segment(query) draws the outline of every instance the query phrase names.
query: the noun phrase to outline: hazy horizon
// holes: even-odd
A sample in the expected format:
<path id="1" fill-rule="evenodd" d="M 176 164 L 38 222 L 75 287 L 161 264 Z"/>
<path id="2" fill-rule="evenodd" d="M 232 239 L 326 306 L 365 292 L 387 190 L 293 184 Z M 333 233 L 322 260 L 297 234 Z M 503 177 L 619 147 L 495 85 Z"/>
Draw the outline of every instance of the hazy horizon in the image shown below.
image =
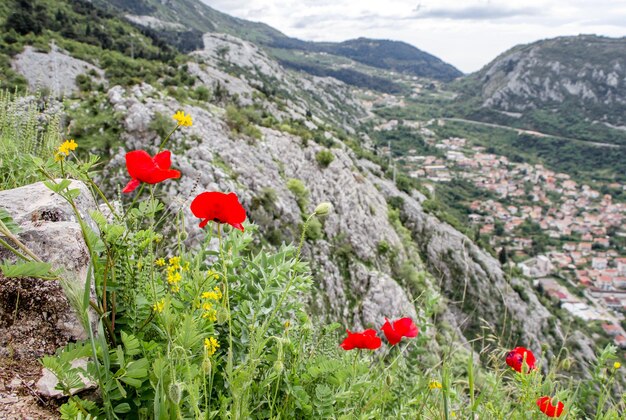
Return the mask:
<path id="1" fill-rule="evenodd" d="M 616 37 L 626 36 L 626 3 L 612 0 L 600 0 L 593 2 L 582 0 L 563 0 L 557 5 L 547 0 L 526 0 L 523 6 L 511 6 L 511 2 L 499 0 L 434 0 L 417 1 L 391 0 L 385 4 L 370 0 L 302 0 L 201 0 L 206 4 L 222 12 L 244 19 L 265 23 L 279 30 L 288 36 L 310 41 L 327 41 L 338 42 L 361 37 L 385 39 L 404 41 L 453 65 L 466 74 L 478 70 L 498 55 L 516 45 L 531 43 L 542 39 L 583 34 Z"/>

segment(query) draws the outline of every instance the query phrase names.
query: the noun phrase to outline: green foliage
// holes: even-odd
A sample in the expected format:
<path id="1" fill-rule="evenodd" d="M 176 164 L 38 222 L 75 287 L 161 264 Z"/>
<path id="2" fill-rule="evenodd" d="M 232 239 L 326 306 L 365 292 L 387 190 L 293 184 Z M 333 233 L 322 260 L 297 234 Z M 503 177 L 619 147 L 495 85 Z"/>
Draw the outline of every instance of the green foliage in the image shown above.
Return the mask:
<path id="1" fill-rule="evenodd" d="M 176 123 L 170 116 L 157 112 L 154 117 L 150 123 L 149 128 L 157 133 L 158 137 L 164 138 L 176 127 Z"/>
<path id="2" fill-rule="evenodd" d="M 39 97 L 28 99 L 22 98 L 18 95 L 13 95 L 5 91 L 0 91 L 0 189 L 9 189 L 46 179 L 38 170 L 33 157 L 47 160 L 49 169 L 54 172 L 52 162 L 55 148 L 61 144 L 60 129 L 60 112 L 49 107 L 44 98 Z"/>
<path id="3" fill-rule="evenodd" d="M 0 270 L 6 278 L 49 278 L 52 267 L 49 263 L 29 261 L 15 264 L 0 264 Z"/>
<path id="4" fill-rule="evenodd" d="M 387 241 L 383 240 L 381 240 L 377 245 L 377 251 L 379 255 L 386 255 L 391 250 L 391 246 L 390 245 Z"/>
<path id="5" fill-rule="evenodd" d="M 6 55 L 13 55 L 22 50 L 24 45 L 36 45 L 47 50 L 52 39 L 59 46 L 67 50 L 74 56 L 93 63 L 104 69 L 111 84 L 131 85 L 145 81 L 154 83 L 160 75 L 177 71 L 170 65 L 179 53 L 168 44 L 170 40 L 157 32 L 146 28 L 137 28 L 117 14 L 106 11 L 85 0 L 67 1 L 35 0 L 31 1 L 17 0 L 10 0 L 11 8 L 3 27 L 5 35 L 0 41 L 0 73 L 23 85 L 23 81 L 7 65 Z M 84 89 L 88 88 L 85 79 L 81 77 L 80 86 Z M 3 81 L 3 88 L 16 86 Z"/>
<path id="6" fill-rule="evenodd" d="M 199 87 L 195 88 L 192 94 L 193 98 L 201 102 L 208 102 L 211 97 L 211 93 L 209 89 L 204 86 L 197 86 Z"/>
<path id="7" fill-rule="evenodd" d="M 321 222 L 320 222 L 318 218 L 312 218 L 309 222 L 307 226 L 306 234 L 306 238 L 311 241 L 315 241 L 322 238 L 324 234 L 323 231 L 323 226 Z"/>
<path id="8" fill-rule="evenodd" d="M 315 157 L 318 164 L 323 168 L 327 168 L 330 164 L 334 159 L 335 158 L 333 153 L 329 150 L 322 150 L 318 152 L 317 152 Z"/>
<path id="9" fill-rule="evenodd" d="M 105 158 L 118 147 L 122 145 L 122 141 L 120 137 L 122 130 L 120 119 L 106 99 L 106 94 L 99 92 L 97 93 L 91 92 L 88 97 L 77 102 L 76 106 L 69 108 L 67 112 L 70 121 L 69 128 L 69 135 L 76 140 L 79 145 L 77 153 L 84 155 L 87 150 L 97 150 L 101 151 L 100 157 Z M 173 121 L 170 116 L 170 126 Z"/>
<path id="10" fill-rule="evenodd" d="M 309 192 L 308 190 L 302 181 L 298 179 L 290 178 L 287 182 L 287 187 L 294 195 L 300 209 L 303 214 L 306 213 L 309 200 Z"/>
<path id="11" fill-rule="evenodd" d="M 10 213 L 6 210 L 0 207 L 0 222 L 2 227 L 7 229 L 10 233 L 15 234 L 20 233 L 21 229 L 17 223 L 16 224 Z"/>
<path id="12" fill-rule="evenodd" d="M 260 116 L 255 109 L 251 107 L 247 108 L 238 108 L 233 105 L 228 105 L 226 109 L 226 122 L 233 133 L 256 139 L 262 139 L 262 132 L 254 125 L 260 123 Z"/>

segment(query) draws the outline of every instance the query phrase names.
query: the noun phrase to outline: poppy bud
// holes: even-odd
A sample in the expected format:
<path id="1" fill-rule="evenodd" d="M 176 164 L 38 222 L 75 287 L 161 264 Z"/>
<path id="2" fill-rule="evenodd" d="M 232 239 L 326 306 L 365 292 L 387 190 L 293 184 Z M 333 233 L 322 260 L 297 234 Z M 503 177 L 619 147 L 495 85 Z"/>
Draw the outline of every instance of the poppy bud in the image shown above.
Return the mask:
<path id="1" fill-rule="evenodd" d="M 329 214 L 332 209 L 332 205 L 330 203 L 326 202 L 322 202 L 315 208 L 314 213 L 317 216 L 325 216 Z"/>
<path id="2" fill-rule="evenodd" d="M 282 373 L 284 366 L 283 362 L 279 360 L 280 361 L 275 362 L 274 366 L 273 367 L 275 372 L 278 374 Z"/>
<path id="3" fill-rule="evenodd" d="M 220 307 L 217 311 L 216 315 L 217 321 L 217 323 L 221 325 L 228 321 L 228 313 L 226 309 L 222 307 Z"/>
<path id="4" fill-rule="evenodd" d="M 202 369 L 205 375 L 210 375 L 212 370 L 212 365 L 211 361 L 209 357 L 205 357 L 202 364 Z"/>
<path id="5" fill-rule="evenodd" d="M 168 392 L 169 397 L 172 401 L 175 404 L 179 404 L 181 400 L 182 396 L 182 385 L 179 383 L 171 383 Z"/>
<path id="6" fill-rule="evenodd" d="M 391 375 L 387 375 L 385 378 L 386 385 L 390 387 L 392 385 L 393 381 L 393 377 Z"/>

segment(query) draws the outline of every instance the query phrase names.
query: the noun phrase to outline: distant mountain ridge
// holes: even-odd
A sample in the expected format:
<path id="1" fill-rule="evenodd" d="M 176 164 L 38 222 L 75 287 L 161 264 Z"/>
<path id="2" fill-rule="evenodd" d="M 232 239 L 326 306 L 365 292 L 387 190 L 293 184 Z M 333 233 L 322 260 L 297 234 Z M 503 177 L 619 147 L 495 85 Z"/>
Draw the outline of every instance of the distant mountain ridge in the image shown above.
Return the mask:
<path id="1" fill-rule="evenodd" d="M 123 12 L 133 22 L 155 27 L 156 23 L 145 17 L 156 18 L 164 24 L 160 30 L 173 31 L 165 27 L 168 23 L 183 26 L 186 30 L 173 30 L 177 32 L 196 32 L 195 42 L 189 42 L 191 37 L 187 36 L 188 44 L 197 44 L 202 32 L 220 32 L 236 36 L 265 47 L 282 65 L 302 70 L 320 76 L 333 76 L 347 83 L 363 87 L 371 87 L 381 80 L 375 76 L 354 70 L 338 69 L 319 62 L 316 58 L 305 57 L 299 53 L 310 54 L 323 53 L 349 59 L 374 68 L 404 73 L 414 76 L 423 77 L 449 82 L 463 74 L 457 68 L 405 42 L 359 38 L 338 43 L 324 42 L 309 42 L 289 37 L 266 24 L 239 19 L 220 12 L 197 0 L 94 0 L 94 3 L 107 7 L 113 7 Z M 385 84 L 381 83 L 385 91 L 397 90 Z"/>
<path id="2" fill-rule="evenodd" d="M 547 132 L 575 137 L 581 135 L 572 131 L 572 126 L 593 125 L 597 132 L 596 139 L 604 140 L 612 128 L 619 127 L 626 128 L 626 38 L 611 38 L 592 35 L 581 35 L 542 40 L 530 44 L 517 46 L 503 53 L 482 69 L 458 82 L 464 97 L 471 105 L 467 105 L 475 118 L 514 125 L 522 121 L 528 127 Z"/>

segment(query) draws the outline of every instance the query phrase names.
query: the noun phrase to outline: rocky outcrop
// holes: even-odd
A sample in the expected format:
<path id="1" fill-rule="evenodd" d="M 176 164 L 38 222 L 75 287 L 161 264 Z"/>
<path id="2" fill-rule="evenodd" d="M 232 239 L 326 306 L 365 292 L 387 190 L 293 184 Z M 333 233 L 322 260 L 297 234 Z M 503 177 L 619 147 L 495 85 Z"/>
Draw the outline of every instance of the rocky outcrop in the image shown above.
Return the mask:
<path id="1" fill-rule="evenodd" d="M 304 121 L 308 111 L 313 124 L 310 128 L 320 125 L 324 121 L 331 121 L 335 124 L 342 125 L 344 129 L 351 131 L 358 122 L 358 118 L 366 115 L 365 111 L 351 94 L 349 86 L 330 77 L 318 77 L 288 72 L 254 44 L 226 34 L 206 33 L 203 38 L 205 49 L 191 53 L 194 60 L 188 64 L 189 72 L 199 78 L 204 85 L 214 89 L 218 86 L 225 91 L 238 103 L 246 106 L 255 103 L 275 117 L 282 121 L 293 119 Z"/>
<path id="2" fill-rule="evenodd" d="M 380 190 L 387 198 L 402 197 L 401 214 L 406 227 L 410 229 L 430 272 L 438 280 L 443 293 L 446 297 L 449 311 L 453 314 L 464 335 L 475 336 L 485 327 L 497 336 L 508 339 L 511 344 L 522 343 L 533 350 L 547 359 L 554 356 L 553 350 L 577 343 L 574 353 L 578 360 L 594 360 L 594 344 L 588 339 L 581 339 L 582 334 L 576 337 L 567 337 L 560 324 L 554 320 L 552 313 L 540 302 L 528 281 L 520 279 L 507 279 L 498 261 L 460 232 L 425 212 L 417 200 L 400 191 L 388 180 L 375 180 Z"/>
<path id="3" fill-rule="evenodd" d="M 77 76 L 90 73 L 97 81 L 104 82 L 104 72 L 95 66 L 82 60 L 71 57 L 67 52 L 55 47 L 53 43 L 49 52 L 41 52 L 30 46 L 26 46 L 22 52 L 16 56 L 12 63 L 14 70 L 25 77 L 28 81 L 29 85 L 32 90 L 48 89 L 53 96 L 64 96 L 78 91 L 78 87 L 76 81 Z"/>

